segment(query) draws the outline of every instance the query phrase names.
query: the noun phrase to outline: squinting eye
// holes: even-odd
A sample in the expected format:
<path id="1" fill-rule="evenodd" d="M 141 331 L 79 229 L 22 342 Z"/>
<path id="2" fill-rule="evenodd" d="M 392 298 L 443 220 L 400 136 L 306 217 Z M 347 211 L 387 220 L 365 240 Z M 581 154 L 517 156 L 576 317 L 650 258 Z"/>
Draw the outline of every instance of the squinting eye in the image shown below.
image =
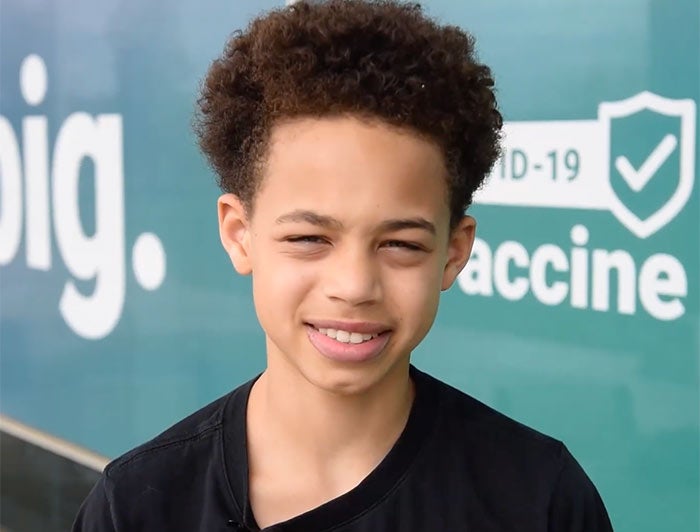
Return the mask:
<path id="1" fill-rule="evenodd" d="M 324 238 L 316 235 L 301 235 L 289 237 L 285 239 L 287 242 L 296 243 L 312 243 L 316 244 L 321 243 L 325 243 L 326 241 Z"/>
<path id="2" fill-rule="evenodd" d="M 397 240 L 388 241 L 384 244 L 386 247 L 393 248 L 405 249 L 411 251 L 423 251 L 423 248 L 421 246 L 408 242 Z"/>

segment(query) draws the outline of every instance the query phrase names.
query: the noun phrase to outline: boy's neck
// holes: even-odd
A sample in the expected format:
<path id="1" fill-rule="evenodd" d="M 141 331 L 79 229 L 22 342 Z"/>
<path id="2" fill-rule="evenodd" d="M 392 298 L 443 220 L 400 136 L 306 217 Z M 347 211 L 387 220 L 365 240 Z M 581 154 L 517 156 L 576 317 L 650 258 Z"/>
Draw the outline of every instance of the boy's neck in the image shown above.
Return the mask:
<path id="1" fill-rule="evenodd" d="M 381 381 L 361 393 L 350 395 L 343 395 L 324 390 L 308 381 L 298 370 L 286 361 L 276 358 L 268 361 L 268 368 L 253 386 L 248 408 L 248 445 L 252 458 L 256 453 L 256 446 L 270 452 L 276 449 L 303 467 L 316 469 L 320 475 L 326 469 L 331 475 L 333 471 L 347 466 L 354 470 L 367 469 L 366 474 L 377 465 L 395 443 L 406 424 L 413 400 L 414 391 L 409 376 L 409 364 L 407 360 L 391 370 Z"/>
<path id="2" fill-rule="evenodd" d="M 268 357 L 268 368 L 254 384 L 249 397 L 247 412 L 247 442 L 249 474 L 249 500 L 258 525 L 262 528 L 294 517 L 319 506 L 351 490 L 373 471 L 392 448 L 407 423 L 414 395 L 413 386 L 409 378 L 408 361 L 389 372 L 382 380 L 363 393 L 351 395 L 341 395 L 324 390 L 311 383 L 294 367 L 280 357 Z"/>

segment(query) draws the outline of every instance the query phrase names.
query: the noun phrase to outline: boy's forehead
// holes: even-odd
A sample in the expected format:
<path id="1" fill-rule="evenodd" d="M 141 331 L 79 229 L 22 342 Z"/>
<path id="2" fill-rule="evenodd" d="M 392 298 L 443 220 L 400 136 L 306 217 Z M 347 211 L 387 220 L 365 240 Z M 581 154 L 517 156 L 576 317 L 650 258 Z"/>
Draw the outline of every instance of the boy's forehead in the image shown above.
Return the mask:
<path id="1" fill-rule="evenodd" d="M 424 135 L 405 126 L 398 126 L 387 121 L 380 117 L 349 112 L 316 115 L 303 115 L 291 117 L 283 117 L 274 121 L 270 128 L 272 141 L 282 142 L 292 140 L 299 140 L 309 136 L 319 135 L 333 131 L 353 130 L 357 132 L 363 129 L 366 133 L 375 132 L 390 133 L 394 135 L 434 144 Z"/>
<path id="2" fill-rule="evenodd" d="M 447 177 L 443 155 L 437 145 L 414 133 L 393 127 L 378 121 L 359 120 L 353 117 L 299 119 L 278 124 L 272 131 L 266 164 L 256 202 L 262 202 L 277 213 L 298 210 L 334 213 L 343 218 L 390 216 L 398 218 L 423 217 L 439 224 L 443 217 L 449 217 Z"/>
<path id="3" fill-rule="evenodd" d="M 271 129 L 265 165 L 273 172 L 279 170 L 276 165 L 299 165 L 307 167 L 339 166 L 344 162 L 364 167 L 364 171 L 371 171 L 373 167 L 379 172 L 394 169 L 399 172 L 409 169 L 413 171 L 447 176 L 445 156 L 437 143 L 407 128 L 399 128 L 378 119 L 371 119 L 348 115 L 322 117 L 306 117 L 278 122 Z"/>

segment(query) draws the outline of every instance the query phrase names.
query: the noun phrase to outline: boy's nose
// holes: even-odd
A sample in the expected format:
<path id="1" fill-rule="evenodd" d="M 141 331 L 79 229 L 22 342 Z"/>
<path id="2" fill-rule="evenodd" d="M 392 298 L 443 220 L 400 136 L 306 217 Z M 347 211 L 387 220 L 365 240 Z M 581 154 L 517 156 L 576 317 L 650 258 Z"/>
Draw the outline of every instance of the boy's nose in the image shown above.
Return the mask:
<path id="1" fill-rule="evenodd" d="M 348 249 L 345 253 L 337 252 L 333 261 L 329 262 L 324 278 L 324 292 L 328 298 L 344 301 L 354 306 L 377 302 L 381 296 L 381 282 L 379 269 L 376 261 L 369 252 L 358 249 Z"/>

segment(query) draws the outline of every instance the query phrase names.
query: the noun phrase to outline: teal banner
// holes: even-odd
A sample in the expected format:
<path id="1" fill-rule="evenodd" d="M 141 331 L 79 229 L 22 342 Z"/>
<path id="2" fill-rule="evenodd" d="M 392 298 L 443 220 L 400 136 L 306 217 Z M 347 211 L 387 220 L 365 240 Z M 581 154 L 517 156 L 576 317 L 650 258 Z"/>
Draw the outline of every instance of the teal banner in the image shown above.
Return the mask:
<path id="1" fill-rule="evenodd" d="M 505 122 L 504 151 L 471 211 L 478 221 L 477 240 L 469 263 L 452 289 L 443 295 L 436 325 L 412 358 L 416 365 L 518 420 L 564 441 L 599 488 L 616 530 L 634 532 L 696 532 L 700 527 L 700 210 L 697 127 L 700 95 L 700 4 L 699 0 L 543 1 L 424 1 L 425 10 L 442 22 L 458 25 L 475 34 L 481 59 L 493 68 Z M 236 276 L 218 239 L 215 180 L 198 152 L 190 124 L 200 81 L 230 35 L 262 10 L 283 6 L 283 1 L 96 1 L 4 0 L 0 20 L 0 413 L 107 457 L 115 457 L 255 375 L 264 368 L 264 339 L 253 309 L 249 279 Z"/>

